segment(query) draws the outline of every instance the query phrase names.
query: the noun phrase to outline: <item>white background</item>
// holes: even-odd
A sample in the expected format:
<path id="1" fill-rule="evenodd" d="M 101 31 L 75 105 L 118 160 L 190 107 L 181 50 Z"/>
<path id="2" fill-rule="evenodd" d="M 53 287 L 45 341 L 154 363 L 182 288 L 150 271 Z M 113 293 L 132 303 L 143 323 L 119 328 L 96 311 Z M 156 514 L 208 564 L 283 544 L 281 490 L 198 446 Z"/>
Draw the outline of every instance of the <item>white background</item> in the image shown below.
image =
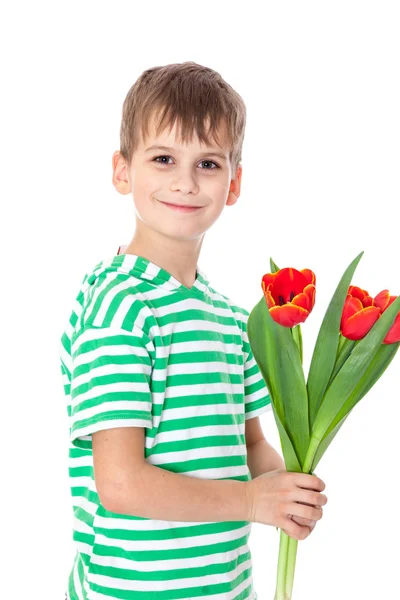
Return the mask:
<path id="1" fill-rule="evenodd" d="M 62 600 L 74 552 L 72 541 L 72 512 L 67 469 L 68 440 L 67 419 L 58 360 L 58 343 L 85 272 L 130 241 L 134 228 L 133 197 L 118 195 L 111 183 L 111 155 L 118 147 L 122 103 L 129 88 L 145 68 L 189 60 L 214 68 L 241 94 L 248 108 L 241 195 L 237 204 L 224 210 L 218 222 L 207 232 L 199 262 L 213 286 L 249 310 L 261 298 L 261 276 L 268 271 L 270 255 L 280 267 L 311 268 L 317 275 L 317 304 L 303 328 L 306 373 L 321 320 L 341 275 L 354 257 L 365 251 L 352 282 L 375 295 L 383 289 L 400 294 L 399 218 L 394 215 L 399 201 L 400 115 L 400 11 L 398 2 L 203 2 L 14 2 L 2 9 L 0 32 L 2 64 L 1 123 L 1 206 L 2 324 L 1 547 L 7 552 L 1 578 L 2 597 L 9 599 Z M 349 600 L 399 597 L 399 450 L 398 446 L 400 359 L 398 354 L 380 381 L 353 411 L 315 471 L 325 482 L 328 501 L 323 518 L 307 540 L 299 542 L 293 600 Z M 250 540 L 254 565 L 254 582 L 260 600 L 274 599 L 279 535 L 273 527 L 254 524 Z M 272 411 L 260 417 L 266 438 L 282 453 Z"/>

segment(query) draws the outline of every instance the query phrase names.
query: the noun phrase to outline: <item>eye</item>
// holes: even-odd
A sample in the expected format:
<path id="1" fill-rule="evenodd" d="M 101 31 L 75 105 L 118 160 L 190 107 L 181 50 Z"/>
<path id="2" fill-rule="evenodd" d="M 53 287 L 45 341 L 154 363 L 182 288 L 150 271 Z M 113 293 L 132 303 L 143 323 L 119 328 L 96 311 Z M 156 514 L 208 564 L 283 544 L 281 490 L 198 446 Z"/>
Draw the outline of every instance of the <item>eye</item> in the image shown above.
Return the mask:
<path id="1" fill-rule="evenodd" d="M 201 161 L 200 165 L 202 163 L 211 163 L 215 165 L 215 168 L 221 168 L 213 161 L 209 160 L 205 159 L 206 160 Z M 205 169 L 208 170 L 215 170 L 213 169 Z"/>
<path id="2" fill-rule="evenodd" d="M 204 159 L 204 160 L 200 162 L 200 164 L 205 163 L 211 163 L 215 165 L 215 167 L 213 168 L 202 168 L 202 170 L 213 170 L 218 169 L 220 168 L 218 164 L 213 161 L 206 159 Z M 158 159 L 161 159 L 165 158 L 167 159 L 172 157 L 165 155 L 161 155 L 154 158 L 153 159 L 154 162 L 158 162 L 158 164 L 162 164 L 165 165 L 169 163 L 163 161 L 159 162 Z"/>
<path id="3" fill-rule="evenodd" d="M 172 158 L 164 155 L 161 156 L 156 157 L 152 160 L 155 162 L 158 162 L 158 159 L 161 158 Z M 159 164 L 168 164 L 163 162 L 161 163 Z"/>

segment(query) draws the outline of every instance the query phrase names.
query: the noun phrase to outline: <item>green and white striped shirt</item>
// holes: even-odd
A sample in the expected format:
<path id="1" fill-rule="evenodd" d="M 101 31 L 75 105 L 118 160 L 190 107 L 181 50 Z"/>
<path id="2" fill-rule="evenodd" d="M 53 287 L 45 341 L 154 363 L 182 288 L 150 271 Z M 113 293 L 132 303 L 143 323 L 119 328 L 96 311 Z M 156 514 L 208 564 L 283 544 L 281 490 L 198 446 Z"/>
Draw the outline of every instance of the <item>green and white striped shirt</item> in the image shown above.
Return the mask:
<path id="1" fill-rule="evenodd" d="M 189 600 L 208 597 L 212 600 L 257 600 L 252 577 L 252 559 L 248 541 L 252 524 L 247 521 L 211 522 L 188 522 L 156 520 L 107 511 L 99 501 L 94 478 L 91 434 L 95 431 L 123 426 L 145 428 L 145 458 L 149 463 L 172 472 L 205 479 L 231 479 L 246 481 L 252 479 L 246 461 L 245 420 L 258 416 L 271 409 L 269 393 L 250 348 L 246 330 L 248 313 L 211 287 L 203 271 L 197 266 L 196 280 L 190 290 L 165 270 L 141 256 L 120 253 L 120 247 L 118 254 L 102 261 L 84 277 L 60 345 L 61 370 L 69 420 L 69 477 L 73 508 L 73 537 L 76 553 L 68 580 L 69 600 Z"/>

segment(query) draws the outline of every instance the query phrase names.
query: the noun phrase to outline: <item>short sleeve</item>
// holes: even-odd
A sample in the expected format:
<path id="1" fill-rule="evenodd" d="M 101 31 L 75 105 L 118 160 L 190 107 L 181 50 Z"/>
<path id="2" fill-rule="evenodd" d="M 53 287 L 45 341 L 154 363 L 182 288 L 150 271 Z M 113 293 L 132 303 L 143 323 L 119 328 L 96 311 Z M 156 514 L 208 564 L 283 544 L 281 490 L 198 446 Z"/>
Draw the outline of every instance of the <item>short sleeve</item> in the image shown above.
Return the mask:
<path id="1" fill-rule="evenodd" d="M 152 402 L 151 383 L 153 343 L 140 328 L 134 326 L 128 330 L 111 327 L 98 327 L 87 324 L 72 342 L 71 352 L 72 362 L 71 385 L 70 439 L 77 447 L 81 445 L 79 439 L 100 430 L 119 427 L 141 427 L 152 428 Z"/>
<path id="2" fill-rule="evenodd" d="M 245 412 L 245 420 L 251 419 L 271 410 L 271 399 L 267 387 L 257 363 L 253 355 L 249 341 L 247 331 L 247 322 L 249 314 L 246 310 L 243 333 L 244 376 Z"/>

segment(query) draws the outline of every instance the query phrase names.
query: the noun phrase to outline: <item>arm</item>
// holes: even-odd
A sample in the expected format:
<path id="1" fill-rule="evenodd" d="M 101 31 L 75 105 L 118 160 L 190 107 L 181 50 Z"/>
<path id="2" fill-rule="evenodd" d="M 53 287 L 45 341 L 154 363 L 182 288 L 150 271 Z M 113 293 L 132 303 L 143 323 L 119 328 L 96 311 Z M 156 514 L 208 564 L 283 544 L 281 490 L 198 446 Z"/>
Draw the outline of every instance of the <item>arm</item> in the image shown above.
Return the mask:
<path id="1" fill-rule="evenodd" d="M 130 482 L 131 489 L 120 490 L 109 510 L 113 512 L 156 519 L 184 521 L 221 521 L 250 520 L 251 502 L 249 491 L 249 482 L 242 482 L 235 480 L 211 480 L 195 478 L 171 472 L 145 462 L 135 482 Z M 286 470 L 283 459 L 264 438 L 247 447 L 247 460 L 252 479 L 265 472 L 281 468 Z M 139 488 L 141 492 L 138 506 L 133 505 L 132 498 L 139 496 L 135 491 Z"/>
<path id="2" fill-rule="evenodd" d="M 250 489 L 251 481 L 241 481 L 233 479 L 217 480 L 202 479 L 175 473 L 151 464 L 144 459 L 144 427 L 123 427 L 97 431 L 92 434 L 92 445 L 95 482 L 100 501 L 106 510 L 117 513 L 151 519 L 178 521 L 249 521 L 252 510 L 252 500 Z"/>
<path id="3" fill-rule="evenodd" d="M 251 501 L 249 489 L 250 481 L 224 480 L 207 480 L 174 473 L 150 464 L 145 463 L 135 476 L 125 480 L 124 485 L 115 487 L 109 501 L 104 500 L 106 510 L 122 514 L 154 519 L 177 521 L 249 521 L 251 512 Z"/>
<path id="4" fill-rule="evenodd" d="M 264 436 L 259 417 L 256 417 L 245 421 L 245 433 L 247 452 L 247 464 L 253 479 L 266 472 L 278 469 L 286 469 L 283 459 L 267 441 Z"/>
<path id="5" fill-rule="evenodd" d="M 266 472 L 278 469 L 286 469 L 284 461 L 272 446 L 268 443 L 266 439 L 261 439 L 247 447 L 247 462 L 252 478 L 253 479 Z"/>

